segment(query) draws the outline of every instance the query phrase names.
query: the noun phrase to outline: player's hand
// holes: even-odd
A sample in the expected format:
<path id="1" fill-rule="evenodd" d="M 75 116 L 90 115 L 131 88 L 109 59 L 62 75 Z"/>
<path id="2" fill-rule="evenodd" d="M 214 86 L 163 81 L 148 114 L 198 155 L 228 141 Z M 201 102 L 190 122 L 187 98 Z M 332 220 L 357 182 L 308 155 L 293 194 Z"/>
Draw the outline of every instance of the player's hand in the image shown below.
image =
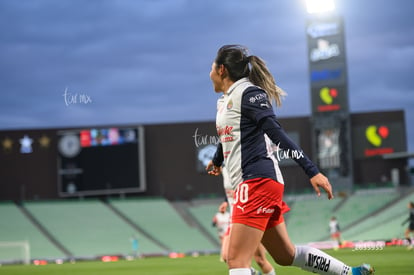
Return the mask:
<path id="1" fill-rule="evenodd" d="M 218 176 L 221 174 L 221 167 L 215 166 L 211 160 L 207 165 L 206 167 L 206 171 L 207 171 L 209 175 Z"/>
<path id="2" fill-rule="evenodd" d="M 218 210 L 220 212 L 225 212 L 227 210 L 228 204 L 226 201 L 224 202 L 222 202 L 219 207 Z"/>
<path id="3" fill-rule="evenodd" d="M 318 198 L 321 194 L 320 188 L 324 189 L 327 194 L 329 200 L 334 198 L 332 191 L 332 187 L 327 177 L 326 177 L 321 173 L 316 174 L 318 175 L 313 176 L 310 180 L 311 184 L 313 187 L 318 196 Z"/>

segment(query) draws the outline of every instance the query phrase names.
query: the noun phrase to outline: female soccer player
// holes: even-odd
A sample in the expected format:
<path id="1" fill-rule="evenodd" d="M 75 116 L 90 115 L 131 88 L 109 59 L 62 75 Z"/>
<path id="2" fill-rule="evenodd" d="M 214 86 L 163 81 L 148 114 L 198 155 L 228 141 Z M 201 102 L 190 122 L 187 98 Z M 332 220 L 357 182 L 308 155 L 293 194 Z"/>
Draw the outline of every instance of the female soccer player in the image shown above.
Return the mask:
<path id="1" fill-rule="evenodd" d="M 409 250 L 413 249 L 413 241 L 412 234 L 414 231 L 414 202 L 409 202 L 407 206 L 407 207 L 409 210 L 409 217 L 401 224 L 404 225 L 408 222 L 409 222 L 409 224 L 404 233 L 405 233 L 405 237 L 408 241 L 409 242 L 409 246 L 407 247 Z"/>
<path id="2" fill-rule="evenodd" d="M 270 262 L 267 260 L 265 247 L 260 243 L 254 253 L 254 259 L 260 268 L 262 273 L 258 271 L 251 267 L 251 271 L 252 275 L 260 274 L 267 275 L 276 275 L 276 272 Z M 234 192 L 232 188 L 231 179 L 227 170 L 224 165 L 221 170 L 221 173 L 223 177 L 223 185 L 225 192 L 227 201 L 223 202 L 220 206 L 220 208 L 229 206 L 230 212 L 231 213 L 233 212 L 234 196 Z M 230 221 L 229 227 L 225 235 L 223 236 L 222 241 L 221 254 L 221 258 L 227 261 L 227 255 L 229 240 L 229 234 L 231 225 Z M 271 149 L 267 152 L 272 155 Z"/>
<path id="3" fill-rule="evenodd" d="M 276 263 L 286 266 L 293 265 L 308 271 L 321 274 L 344 275 L 373 274 L 373 269 L 367 264 L 353 268 L 317 249 L 307 246 L 295 246 L 290 240 L 283 217 L 287 207 L 283 200 L 284 185 L 275 169 L 273 161 L 267 156 L 265 134 L 281 149 L 289 149 L 294 159 L 309 177 L 311 184 L 319 197 L 321 188 L 326 191 L 329 199 L 333 198 L 332 188 L 328 180 L 309 159 L 298 146 L 289 139 L 276 119 L 271 103 L 274 99 L 279 106 L 284 92 L 276 86 L 274 79 L 262 59 L 253 55 L 248 55 L 247 48 L 237 45 L 227 45 L 220 48 L 212 65 L 210 75 L 215 91 L 224 93 L 218 100 L 216 126 L 220 141 L 215 157 L 208 168 L 209 174 L 216 175 L 220 174 L 220 167 L 224 162 L 229 172 L 235 193 L 227 262 L 230 275 L 250 275 L 250 261 L 261 240 Z"/>
<path id="4" fill-rule="evenodd" d="M 340 246 L 342 242 L 341 239 L 341 233 L 339 223 L 336 217 L 334 216 L 332 216 L 329 223 L 329 229 L 331 237 L 331 239 L 337 242 L 338 244 L 337 248 L 338 247 Z"/>
<path id="5" fill-rule="evenodd" d="M 230 212 L 227 211 L 227 205 L 223 204 L 222 203 L 219 207 L 218 211 L 213 217 L 212 221 L 212 225 L 217 228 L 217 233 L 221 244 L 223 241 L 223 237 L 224 237 L 227 230 L 230 225 Z"/>

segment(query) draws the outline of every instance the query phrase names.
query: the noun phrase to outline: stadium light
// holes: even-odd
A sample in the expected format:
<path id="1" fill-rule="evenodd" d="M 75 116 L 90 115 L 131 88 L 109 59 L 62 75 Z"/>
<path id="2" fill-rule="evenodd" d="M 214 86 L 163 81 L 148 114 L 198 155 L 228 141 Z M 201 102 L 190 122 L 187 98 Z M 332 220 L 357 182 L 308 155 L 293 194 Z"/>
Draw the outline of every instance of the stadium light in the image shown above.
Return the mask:
<path id="1" fill-rule="evenodd" d="M 306 0 L 306 5 L 308 14 L 322 13 L 331 12 L 335 10 L 335 5 L 334 0 Z"/>

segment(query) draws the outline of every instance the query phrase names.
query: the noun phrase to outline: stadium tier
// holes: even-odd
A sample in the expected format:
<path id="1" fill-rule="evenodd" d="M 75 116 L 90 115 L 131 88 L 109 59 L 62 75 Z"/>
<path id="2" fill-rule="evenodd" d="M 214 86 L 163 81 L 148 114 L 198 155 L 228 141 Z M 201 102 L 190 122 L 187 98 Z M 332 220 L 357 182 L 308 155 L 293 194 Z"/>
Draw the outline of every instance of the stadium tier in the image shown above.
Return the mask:
<path id="1" fill-rule="evenodd" d="M 199 224 L 203 226 L 206 231 L 214 238 L 218 240 L 219 240 L 217 232 L 217 228 L 212 226 L 212 222 L 213 216 L 217 213 L 218 209 L 218 207 L 222 201 L 223 200 L 217 200 L 213 201 L 205 202 L 203 203 L 201 202 L 190 205 L 188 208 L 189 213 L 191 214 L 194 219 L 196 219 Z"/>
<path id="2" fill-rule="evenodd" d="M 328 223 L 330 218 L 333 216 L 337 217 L 342 231 L 342 239 L 351 241 L 366 240 L 381 240 L 402 237 L 404 229 L 401 226 L 401 220 L 408 217 L 406 205 L 409 201 L 414 199 L 413 197 L 404 198 L 394 189 L 382 190 L 362 190 L 350 195 L 346 198 L 336 198 L 332 201 L 327 200 L 323 197 L 319 198 L 313 197 L 298 197 L 291 202 L 291 211 L 287 213 L 286 217 L 289 233 L 292 240 L 296 243 L 301 243 L 330 240 Z"/>
<path id="3" fill-rule="evenodd" d="M 216 229 L 211 225 L 212 217 L 217 211 L 220 200 L 196 200 L 185 202 L 170 202 L 163 198 L 130 198 L 126 199 L 115 199 L 105 202 L 93 199 L 83 200 L 26 202 L 19 206 L 11 202 L 0 203 L 0 263 L 23 261 L 25 257 L 25 244 L 30 244 L 30 259 L 93 258 L 105 255 L 120 255 L 125 256 L 133 254 L 132 237 L 138 239 L 138 254 L 149 255 L 165 255 L 170 252 L 190 253 L 195 252 L 217 252 L 219 247 Z M 391 189 L 380 192 L 358 192 L 346 198 L 336 198 L 330 201 L 323 197 L 318 198 L 314 195 L 290 196 L 286 198 L 292 210 L 285 215 L 289 234 L 293 242 L 297 244 L 329 240 L 329 219 L 333 216 L 337 217 L 342 228 L 342 239 L 351 241 L 374 240 L 388 240 L 394 238 L 403 238 L 403 233 L 407 225 L 400 225 L 408 216 L 407 203 L 414 200 L 414 189 L 401 195 L 397 190 Z"/>
<path id="4" fill-rule="evenodd" d="M 167 200 L 162 198 L 156 199 L 138 199 L 112 200 L 110 203 L 122 212 L 132 221 L 161 243 L 168 247 L 170 251 L 185 253 L 193 251 L 215 251 L 217 248 L 210 240 L 202 235 L 198 229 L 188 225 Z"/>
<path id="5" fill-rule="evenodd" d="M 0 203 L 0 244 L 24 242 L 28 242 L 30 246 L 30 256 L 33 258 L 55 258 L 64 257 L 65 255 L 44 236 L 27 218 L 14 203 L 10 202 L 11 203 Z M 9 245 L 0 247 L 0 262 L 4 261 L 21 260 L 23 256 L 22 247 Z"/>
<path id="6" fill-rule="evenodd" d="M 381 190 L 374 192 L 372 190 L 368 193 L 364 192 L 357 192 L 348 197 L 338 210 L 334 214 L 340 222 L 341 227 L 343 230 L 354 223 L 368 215 L 373 213 L 399 197 L 399 194 L 393 189 L 384 189 L 382 192 Z"/>
<path id="7" fill-rule="evenodd" d="M 24 205 L 28 210 L 51 234 L 61 244 L 75 257 L 92 257 L 102 255 L 127 255 L 132 253 L 131 237 L 136 236 L 139 240 L 139 249 L 140 253 L 162 253 L 164 250 L 142 235 L 129 225 L 100 201 L 96 200 L 86 200 L 84 201 L 35 202 L 25 203 Z"/>
<path id="8" fill-rule="evenodd" d="M 396 238 L 403 238 L 405 228 L 409 225 L 401 226 L 402 222 L 408 218 L 409 211 L 408 213 L 407 205 L 410 201 L 414 201 L 414 194 L 412 193 L 398 199 L 395 203 L 394 203 L 380 212 L 369 215 L 362 221 L 343 232 L 343 238 L 346 240 L 358 241 L 365 240 L 384 240 Z M 382 198 L 371 194 L 379 200 Z"/>
<path id="9" fill-rule="evenodd" d="M 286 223 L 290 237 L 294 243 L 298 244 L 318 241 L 324 238 L 329 233 L 328 223 L 334 209 L 341 200 L 339 199 L 327 200 L 325 196 L 318 197 L 314 196 L 309 196 L 304 198 L 298 197 L 293 203 L 289 202 L 291 209 L 286 216 Z"/>

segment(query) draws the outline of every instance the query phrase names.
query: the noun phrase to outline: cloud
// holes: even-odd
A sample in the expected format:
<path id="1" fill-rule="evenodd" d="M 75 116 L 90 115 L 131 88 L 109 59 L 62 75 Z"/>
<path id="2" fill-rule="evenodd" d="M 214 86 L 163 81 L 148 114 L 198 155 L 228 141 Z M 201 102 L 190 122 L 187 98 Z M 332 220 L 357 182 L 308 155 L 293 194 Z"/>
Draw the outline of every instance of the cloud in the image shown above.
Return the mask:
<path id="1" fill-rule="evenodd" d="M 258 3 L 247 0 L 218 1 L 164 0 L 121 1 L 107 0 L 45 0 L 23 1 L 4 0 L 0 2 L 0 30 L 2 34 L 0 46 L 0 88 L 2 99 L 0 103 L 0 129 L 23 127 L 44 127 L 66 125 L 120 123 L 150 123 L 203 120 L 214 120 L 216 95 L 212 90 L 208 74 L 217 50 L 223 44 L 238 43 L 247 45 L 253 54 L 263 57 L 278 82 L 289 94 L 282 108 L 276 110 L 279 116 L 310 115 L 310 103 L 306 37 L 305 30 L 306 16 L 301 1 L 278 1 L 264 0 Z M 410 138 L 414 135 L 410 126 L 414 123 L 411 81 L 414 61 L 414 24 L 411 13 L 414 4 L 409 0 L 387 1 L 383 0 L 341 1 L 338 8 L 344 13 L 351 111 L 362 111 L 400 108 L 406 111 Z M 86 94 L 94 100 L 91 104 L 66 106 L 62 94 L 67 87 L 74 94 Z M 409 147 L 414 150 L 412 142 Z"/>

